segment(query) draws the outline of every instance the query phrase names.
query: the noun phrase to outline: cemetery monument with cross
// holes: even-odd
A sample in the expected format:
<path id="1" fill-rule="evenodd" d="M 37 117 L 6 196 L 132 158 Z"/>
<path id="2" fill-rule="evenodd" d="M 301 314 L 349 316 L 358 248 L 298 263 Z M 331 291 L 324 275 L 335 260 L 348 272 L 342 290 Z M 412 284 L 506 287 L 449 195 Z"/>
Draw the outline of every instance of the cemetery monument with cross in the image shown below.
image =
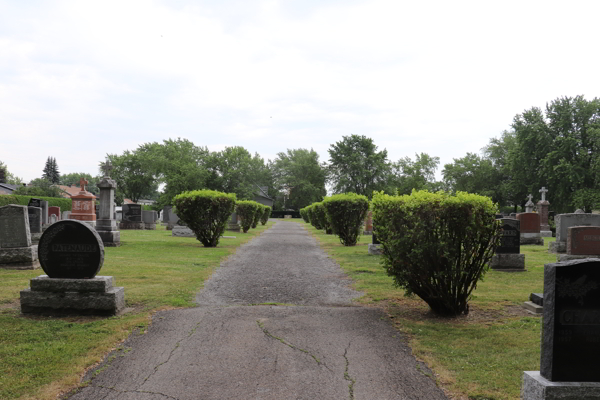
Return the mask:
<path id="1" fill-rule="evenodd" d="M 530 194 L 526 197 L 529 199 L 526 205 L 526 212 L 517 214 L 516 217 L 520 222 L 520 245 L 526 245 L 528 244 L 543 245 L 545 240 L 541 237 L 540 226 L 540 218 L 539 214 L 533 212 L 533 207 L 534 205 L 532 201 L 533 196 Z"/>
<path id="2" fill-rule="evenodd" d="M 541 194 L 541 200 L 537 203 L 538 211 L 540 218 L 540 231 L 541 237 L 552 237 L 552 233 L 550 229 L 548 220 L 549 216 L 549 207 L 550 203 L 546 199 L 546 194 L 549 190 L 543 187 L 539 191 Z"/>
<path id="3" fill-rule="evenodd" d="M 111 247 L 117 247 L 121 245 L 120 238 L 120 232 L 118 228 L 116 219 L 114 218 L 115 210 L 114 202 L 117 183 L 109 177 L 110 172 L 113 168 L 109 160 L 101 165 L 105 175 L 97 185 L 100 191 L 99 198 L 99 212 L 96 224 L 96 229 L 103 242 L 104 246 Z"/>
<path id="4" fill-rule="evenodd" d="M 72 196 L 72 206 L 71 219 L 81 221 L 86 223 L 93 227 L 97 226 L 96 225 L 95 202 L 96 197 L 91 193 L 85 190 L 85 186 L 90 182 L 81 177 L 80 182 L 80 192 L 76 195 Z"/>

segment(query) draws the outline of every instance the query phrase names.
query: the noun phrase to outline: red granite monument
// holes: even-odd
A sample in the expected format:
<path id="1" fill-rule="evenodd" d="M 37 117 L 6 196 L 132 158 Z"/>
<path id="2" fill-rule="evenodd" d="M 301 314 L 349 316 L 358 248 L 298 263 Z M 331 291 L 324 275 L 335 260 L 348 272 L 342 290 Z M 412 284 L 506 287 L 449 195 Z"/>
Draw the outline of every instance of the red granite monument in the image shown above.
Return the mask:
<path id="1" fill-rule="evenodd" d="M 80 184 L 81 191 L 76 195 L 72 197 L 72 210 L 70 218 L 79 221 L 85 222 L 92 226 L 95 226 L 96 222 L 95 204 L 96 196 L 85 190 L 85 185 L 89 183 L 88 181 L 81 177 Z"/>
<path id="2" fill-rule="evenodd" d="M 586 255 L 600 257 L 600 226 L 576 226 L 568 228 L 567 247 L 567 255 Z"/>

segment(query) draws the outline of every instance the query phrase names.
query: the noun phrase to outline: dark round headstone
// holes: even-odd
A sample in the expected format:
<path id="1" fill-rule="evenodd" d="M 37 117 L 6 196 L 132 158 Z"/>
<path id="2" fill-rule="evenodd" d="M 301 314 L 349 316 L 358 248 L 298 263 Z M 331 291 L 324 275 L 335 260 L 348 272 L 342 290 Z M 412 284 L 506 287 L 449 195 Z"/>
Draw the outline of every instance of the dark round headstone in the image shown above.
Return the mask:
<path id="1" fill-rule="evenodd" d="M 39 261 L 45 273 L 51 278 L 85 279 L 95 277 L 102 267 L 104 259 L 104 248 L 102 240 L 96 231 L 85 223 L 75 220 L 63 220 L 50 225 L 41 236 L 38 247 Z"/>

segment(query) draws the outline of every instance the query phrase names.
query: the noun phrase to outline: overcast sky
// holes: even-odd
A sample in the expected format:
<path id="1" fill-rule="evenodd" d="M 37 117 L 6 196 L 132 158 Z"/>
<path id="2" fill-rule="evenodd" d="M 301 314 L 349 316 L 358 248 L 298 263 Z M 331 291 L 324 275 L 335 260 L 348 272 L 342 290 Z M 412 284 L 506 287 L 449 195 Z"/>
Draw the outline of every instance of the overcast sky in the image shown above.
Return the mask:
<path id="1" fill-rule="evenodd" d="M 597 20 L 600 13 L 600 1 L 397 1 L 325 0 L 97 1 L 0 1 L 0 159 L 12 173 L 28 181 L 41 176 L 47 156 L 55 157 L 61 173 L 86 172 L 95 175 L 106 153 L 120 154 L 143 143 L 181 137 L 212 150 L 238 145 L 269 160 L 289 148 L 314 148 L 326 162 L 330 145 L 351 134 L 370 136 L 381 150 L 386 147 L 390 161 L 422 152 L 442 158 L 440 168 L 469 152 L 476 152 L 510 126 L 514 115 L 562 96 L 597 97 L 600 92 Z"/>

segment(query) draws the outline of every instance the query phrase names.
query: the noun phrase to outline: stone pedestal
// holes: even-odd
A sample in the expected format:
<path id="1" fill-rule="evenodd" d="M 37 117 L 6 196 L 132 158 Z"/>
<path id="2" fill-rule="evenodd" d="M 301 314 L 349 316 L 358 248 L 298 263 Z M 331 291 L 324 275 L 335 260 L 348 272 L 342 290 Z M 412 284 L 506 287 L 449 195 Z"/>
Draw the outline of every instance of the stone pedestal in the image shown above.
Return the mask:
<path id="1" fill-rule="evenodd" d="M 15 269 L 19 270 L 34 269 L 40 268 L 40 264 L 38 258 L 38 246 L 36 245 L 26 247 L 4 248 L 0 248 L 0 268 L 5 269 Z"/>
<path id="2" fill-rule="evenodd" d="M 523 245 L 544 245 L 544 239 L 541 237 L 541 233 L 521 233 L 520 236 L 520 244 Z"/>
<path id="3" fill-rule="evenodd" d="M 598 259 L 600 256 L 596 255 L 577 255 L 561 254 L 557 254 L 557 262 L 570 261 L 574 260 L 587 259 Z"/>
<path id="4" fill-rule="evenodd" d="M 49 278 L 46 274 L 30 280 L 30 288 L 20 291 L 21 312 L 25 314 L 32 313 L 50 315 L 117 315 L 125 309 L 124 287 L 113 287 L 113 276 L 99 276 L 89 279 L 67 279 Z"/>
<path id="5" fill-rule="evenodd" d="M 239 232 L 241 231 L 241 226 L 239 223 L 238 216 L 236 212 L 232 213 L 231 217 L 228 222 L 226 230 L 230 231 Z"/>
<path id="6" fill-rule="evenodd" d="M 549 242 L 549 252 L 554 253 L 566 253 L 567 248 L 566 246 L 566 242 L 562 242 L 557 241 L 553 242 Z"/>
<path id="7" fill-rule="evenodd" d="M 495 254 L 490 262 L 490 267 L 494 270 L 508 272 L 521 272 L 525 271 L 525 254 Z"/>
<path id="8" fill-rule="evenodd" d="M 172 236 L 181 237 L 196 237 L 195 233 L 189 228 L 186 226 L 177 225 L 173 227 L 172 232 Z"/>
<path id="9" fill-rule="evenodd" d="M 142 222 L 126 221 L 121 221 L 119 224 L 119 228 L 122 230 L 143 230 L 145 226 L 146 225 Z"/>
<path id="10" fill-rule="evenodd" d="M 156 230 L 156 211 L 142 210 L 142 222 L 144 222 L 144 229 L 149 230 Z"/>
<path id="11" fill-rule="evenodd" d="M 525 371 L 523 377 L 523 384 L 520 397 L 524 400 L 548 400 L 571 399 L 583 400 L 600 399 L 600 383 L 592 382 L 556 382 L 550 381 L 542 377 L 539 371 Z"/>
<path id="12" fill-rule="evenodd" d="M 368 244 L 368 254 L 371 255 L 381 255 L 382 253 L 382 245 L 380 244 Z"/>

